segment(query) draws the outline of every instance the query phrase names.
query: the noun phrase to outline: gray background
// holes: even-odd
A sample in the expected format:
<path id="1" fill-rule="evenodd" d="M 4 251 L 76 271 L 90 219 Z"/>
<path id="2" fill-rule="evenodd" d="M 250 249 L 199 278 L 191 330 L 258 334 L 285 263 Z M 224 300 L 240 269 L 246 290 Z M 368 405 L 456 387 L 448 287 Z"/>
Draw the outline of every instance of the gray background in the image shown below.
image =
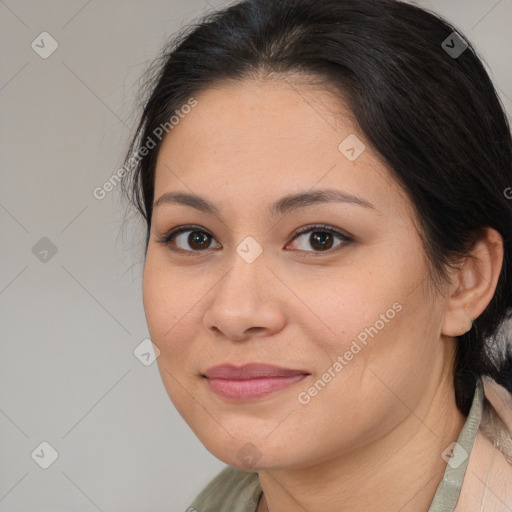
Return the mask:
<path id="1" fill-rule="evenodd" d="M 171 34 L 182 25 L 227 2 L 199 0 L 68 0 L 0 0 L 0 33 L 2 52 L 0 85 L 2 185 L 0 189 L 1 256 L 0 283 L 1 339 L 0 376 L 0 511 L 183 511 L 202 487 L 225 465 L 206 451 L 174 409 L 161 382 L 156 363 L 145 367 L 132 351 L 148 336 L 141 299 L 142 247 L 143 231 L 136 220 L 123 224 L 124 209 L 117 188 L 100 201 L 92 195 L 119 167 L 138 113 L 134 108 L 140 76 Z M 512 112 L 512 80 L 510 64 L 512 0 L 430 0 L 417 3 L 445 15 L 465 32 L 483 55 L 508 113 Z M 58 49 L 45 60 L 30 46 L 34 40 L 48 52 L 50 39 L 41 44 L 39 34 L 46 31 L 58 42 Z M 52 454 L 41 442 L 46 441 L 58 452 L 58 457 L 47 470 L 40 467 Z"/>

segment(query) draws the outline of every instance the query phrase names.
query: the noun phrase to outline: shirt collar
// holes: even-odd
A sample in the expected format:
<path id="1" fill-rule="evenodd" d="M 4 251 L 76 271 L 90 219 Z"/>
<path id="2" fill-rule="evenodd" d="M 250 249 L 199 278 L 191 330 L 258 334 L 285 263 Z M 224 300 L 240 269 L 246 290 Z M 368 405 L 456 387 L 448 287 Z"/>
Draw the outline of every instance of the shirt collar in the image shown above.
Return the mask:
<path id="1" fill-rule="evenodd" d="M 471 453 L 482 417 L 484 393 L 482 380 L 478 378 L 476 384 L 475 392 L 469 414 L 456 442 L 451 444 L 441 456 L 446 460 L 447 464 L 443 478 L 439 484 L 428 512 L 453 512 L 456 506 L 460 493 Z"/>

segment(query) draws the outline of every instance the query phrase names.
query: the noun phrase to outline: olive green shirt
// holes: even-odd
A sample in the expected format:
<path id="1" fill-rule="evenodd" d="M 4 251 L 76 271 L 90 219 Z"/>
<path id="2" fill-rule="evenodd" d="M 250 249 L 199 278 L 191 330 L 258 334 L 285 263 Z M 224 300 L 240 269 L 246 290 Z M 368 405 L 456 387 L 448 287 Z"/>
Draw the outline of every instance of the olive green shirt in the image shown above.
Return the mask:
<path id="1" fill-rule="evenodd" d="M 246 472 L 227 466 L 210 482 L 196 498 L 186 512 L 255 512 L 262 493 L 262 489 L 256 472 Z M 470 455 L 482 417 L 484 394 L 482 381 L 478 379 L 476 388 L 469 414 L 459 436 L 451 458 L 445 452 L 445 457 L 448 461 L 443 478 L 439 484 L 428 512 L 453 512 L 455 508 L 461 489 Z"/>

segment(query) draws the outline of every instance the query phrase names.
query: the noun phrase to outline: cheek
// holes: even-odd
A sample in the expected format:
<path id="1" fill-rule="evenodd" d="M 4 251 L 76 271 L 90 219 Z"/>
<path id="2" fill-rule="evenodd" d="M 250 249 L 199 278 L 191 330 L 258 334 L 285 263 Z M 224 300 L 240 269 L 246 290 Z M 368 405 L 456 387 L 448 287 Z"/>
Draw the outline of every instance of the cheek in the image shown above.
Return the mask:
<path id="1" fill-rule="evenodd" d="M 368 390 L 382 385 L 370 370 L 400 385 L 404 378 L 412 372 L 425 373 L 417 370 L 417 365 L 425 364 L 435 356 L 431 341 L 436 338 L 440 318 L 439 311 L 429 306 L 432 298 L 423 283 L 427 272 L 419 252 L 416 258 L 411 247 L 409 257 L 395 249 L 386 257 L 385 251 L 381 251 L 380 258 L 370 256 L 359 258 L 336 273 L 332 272 L 329 279 L 314 279 L 315 287 L 311 286 L 311 276 L 302 276 L 297 272 L 294 282 L 294 290 L 308 307 L 296 308 L 296 318 L 292 321 L 301 324 L 301 330 L 308 333 L 307 337 L 316 347 L 315 377 L 320 378 L 338 361 L 335 383 L 332 391 L 339 386 L 357 397 L 360 390 Z"/>
<path id="2" fill-rule="evenodd" d="M 192 421 L 195 414 L 194 389 L 191 385 L 197 385 L 196 378 L 192 378 L 197 372 L 197 368 L 193 367 L 195 359 L 191 341 L 198 329 L 199 298 L 184 292 L 189 290 L 193 292 L 199 283 L 191 282 L 178 272 L 170 267 L 160 255 L 156 255 L 148 250 L 144 269 L 143 284 L 143 298 L 145 314 L 149 332 L 152 342 L 159 348 L 160 352 L 157 363 L 161 378 L 167 393 L 180 415 L 188 421 Z"/>
<path id="3" fill-rule="evenodd" d="M 401 302 L 409 285 L 404 279 L 400 280 L 397 276 L 389 276 L 389 265 L 381 263 L 361 261 L 342 267 L 313 275 L 307 272 L 297 272 L 286 277 L 285 281 L 293 283 L 293 295 L 289 295 L 289 323 L 300 325 L 303 332 L 308 333 L 309 341 L 317 345 L 331 361 L 351 348 L 352 341 L 358 338 L 364 347 L 364 342 L 373 338 L 382 338 L 384 333 L 394 324 L 397 316 L 404 315 L 399 311 L 402 307 Z"/>
<path id="4" fill-rule="evenodd" d="M 199 299 L 194 291 L 195 282 L 185 282 L 183 276 L 175 269 L 171 269 L 161 256 L 155 254 L 148 250 L 143 277 L 143 300 L 146 319 L 152 341 L 160 349 L 162 357 L 157 358 L 159 363 L 171 364 L 176 365 L 185 357 L 188 345 L 187 341 L 191 335 L 191 329 L 197 328 L 197 320 L 194 315 L 198 310 L 197 306 Z M 173 357 L 166 357 L 171 353 Z"/>

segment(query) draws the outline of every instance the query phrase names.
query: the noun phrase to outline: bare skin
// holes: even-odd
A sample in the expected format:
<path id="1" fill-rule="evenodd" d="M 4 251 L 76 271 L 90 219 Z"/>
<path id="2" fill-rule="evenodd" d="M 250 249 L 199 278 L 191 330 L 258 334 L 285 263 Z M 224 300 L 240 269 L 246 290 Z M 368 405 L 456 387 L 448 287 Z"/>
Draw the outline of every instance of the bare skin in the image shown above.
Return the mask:
<path id="1" fill-rule="evenodd" d="M 247 471 L 257 471 L 265 495 L 256 510 L 273 512 L 374 510 L 410 512 L 427 511 L 447 464 L 440 455 L 456 439 L 466 419 L 455 406 L 452 369 L 456 337 L 469 329 L 493 297 L 503 258 L 502 238 L 491 228 L 475 247 L 472 259 L 466 259 L 439 292 L 433 288 L 411 203 L 360 131 L 345 106 L 328 93 L 310 85 L 254 79 L 211 88 L 196 96 L 198 104 L 167 136 L 159 152 L 155 183 L 155 201 L 168 192 L 194 193 L 218 206 L 214 214 L 181 204 L 165 202 L 155 205 L 144 272 L 144 306 L 151 337 L 161 352 L 157 360 L 164 385 L 174 405 L 207 449 L 225 463 Z M 203 375 L 207 368 L 223 363 L 239 365 L 251 362 L 267 363 L 308 373 L 300 382 L 256 400 L 232 401 L 214 394 Z M 331 188 L 359 198 L 363 202 L 325 202 L 271 216 L 269 205 L 287 195 Z M 358 158 L 351 162 L 337 147 L 351 133 L 367 146 Z M 250 263 L 235 251 L 250 236 L 263 251 Z M 167 245 L 158 242 L 172 227 L 194 225 Z M 189 233 L 200 230 L 210 236 L 202 250 L 190 245 Z M 352 342 L 371 326 L 377 331 L 354 351 Z M 333 245 L 325 252 L 311 242 L 316 231 Z M 350 242 L 324 232 L 318 223 L 340 230 L 352 238 Z M 239 454 L 242 447 L 255 446 L 250 468 Z M 294 238 L 297 229 L 310 226 L 311 231 Z M 332 369 L 340 355 L 344 362 L 342 370 Z M 316 391 L 309 391 L 320 378 L 326 384 Z"/>

